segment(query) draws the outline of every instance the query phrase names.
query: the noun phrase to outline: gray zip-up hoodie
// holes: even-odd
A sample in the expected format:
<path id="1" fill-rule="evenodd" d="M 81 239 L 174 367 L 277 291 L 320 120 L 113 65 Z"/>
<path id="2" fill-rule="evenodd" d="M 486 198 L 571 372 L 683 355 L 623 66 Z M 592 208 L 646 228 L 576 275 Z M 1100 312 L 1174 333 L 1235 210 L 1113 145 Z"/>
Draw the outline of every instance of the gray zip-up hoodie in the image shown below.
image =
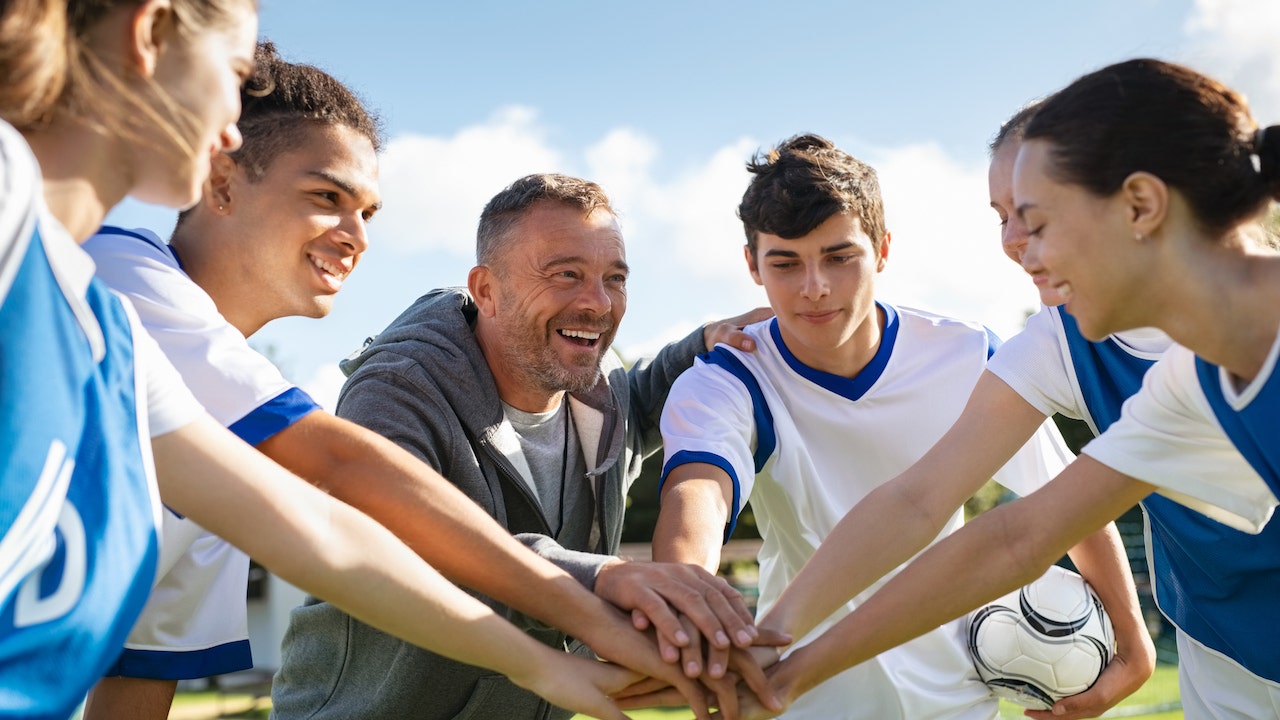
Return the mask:
<path id="1" fill-rule="evenodd" d="M 341 364 L 349 377 L 340 395 L 337 414 L 381 433 L 437 469 L 527 545 L 592 588 L 597 571 L 619 548 L 626 492 L 640 472 L 644 458 L 661 447 L 659 418 L 671 384 L 706 349 L 701 328 L 627 371 L 612 352 L 605 355 L 600 382 L 589 392 L 570 396 L 570 406 L 594 494 L 594 521 L 586 547 L 563 547 L 552 538 L 536 498 L 499 447 L 504 418 L 495 383 L 473 332 L 478 308 L 464 288 L 436 289 L 419 299 L 359 353 Z M 547 720 L 570 718 L 572 714 L 511 683 L 503 676 L 441 657 L 371 628 L 321 600 L 311 598 L 293 612 L 283 646 L 283 666 L 274 680 L 273 718 L 334 718 Z M 591 650 L 562 633 L 484 597 L 480 598 L 541 642 L 588 656 Z"/>

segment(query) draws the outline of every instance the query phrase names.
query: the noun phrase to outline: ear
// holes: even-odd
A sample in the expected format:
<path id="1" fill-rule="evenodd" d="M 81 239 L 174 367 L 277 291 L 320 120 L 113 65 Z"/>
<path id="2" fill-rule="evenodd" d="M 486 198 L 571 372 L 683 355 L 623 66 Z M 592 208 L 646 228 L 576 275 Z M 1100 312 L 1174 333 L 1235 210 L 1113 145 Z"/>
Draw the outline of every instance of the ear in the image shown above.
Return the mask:
<path id="1" fill-rule="evenodd" d="M 137 5 L 130 17 L 129 30 L 130 42 L 127 55 L 129 61 L 144 78 L 154 77 L 159 62 L 159 58 L 173 31 L 174 19 L 171 0 L 146 0 Z"/>
<path id="2" fill-rule="evenodd" d="M 239 165 L 225 152 L 213 152 L 211 157 L 209 178 L 205 182 L 204 202 L 208 209 L 221 215 L 229 214 L 233 207 L 233 200 L 238 191 L 235 186 L 239 171 Z"/>
<path id="3" fill-rule="evenodd" d="M 1139 171 L 1131 174 L 1124 180 L 1118 192 L 1118 198 L 1124 205 L 1124 210 L 1132 233 L 1136 236 L 1149 237 L 1155 234 L 1165 220 L 1169 211 L 1169 190 L 1164 181 L 1149 172 Z"/>
<path id="4" fill-rule="evenodd" d="M 891 239 L 891 233 L 886 232 L 879 244 L 877 260 L 877 272 L 883 271 L 888 261 Z"/>
<path id="5" fill-rule="evenodd" d="M 469 271 L 467 286 L 469 291 L 476 303 L 481 316 L 491 318 L 495 316 L 497 309 L 496 289 L 495 285 L 497 280 L 492 270 L 486 266 L 475 266 Z"/>
<path id="6" fill-rule="evenodd" d="M 751 249 L 749 245 L 743 245 L 744 257 L 750 274 L 757 285 L 764 286 L 759 273 L 757 265 Z"/>

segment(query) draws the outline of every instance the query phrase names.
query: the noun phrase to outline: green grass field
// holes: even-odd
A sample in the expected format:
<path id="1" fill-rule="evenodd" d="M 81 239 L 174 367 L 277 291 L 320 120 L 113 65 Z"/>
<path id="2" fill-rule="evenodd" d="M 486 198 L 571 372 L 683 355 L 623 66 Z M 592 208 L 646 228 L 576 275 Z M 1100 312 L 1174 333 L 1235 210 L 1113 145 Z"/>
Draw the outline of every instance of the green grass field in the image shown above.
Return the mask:
<path id="1" fill-rule="evenodd" d="M 1177 667 L 1172 665 L 1158 665 L 1153 676 L 1140 690 L 1103 716 L 1107 718 L 1129 718 L 1133 720 L 1183 720 L 1181 709 L 1165 710 L 1170 707 L 1178 707 Z M 175 699 L 171 720 L 212 720 L 218 718 L 266 718 L 269 713 L 269 698 L 259 698 L 248 694 L 205 692 L 179 693 Z M 688 709 L 653 709 L 633 711 L 627 713 L 635 720 L 690 720 L 694 717 Z M 1010 704 L 1002 704 L 1002 718 L 1023 718 L 1021 709 Z M 577 716 L 576 720 L 585 720 L 585 716 Z"/>
<path id="2" fill-rule="evenodd" d="M 1151 678 L 1142 688 L 1103 716 L 1107 718 L 1120 717 L 1136 720 L 1183 720 L 1182 710 L 1157 711 L 1176 705 L 1178 701 L 1177 668 L 1171 665 L 1159 665 Z M 628 712 L 634 720 L 691 720 L 694 716 L 688 709 L 650 709 Z M 1001 718 L 1022 718 L 1022 708 L 1002 702 Z M 585 716 L 576 716 L 574 720 L 586 720 Z"/>

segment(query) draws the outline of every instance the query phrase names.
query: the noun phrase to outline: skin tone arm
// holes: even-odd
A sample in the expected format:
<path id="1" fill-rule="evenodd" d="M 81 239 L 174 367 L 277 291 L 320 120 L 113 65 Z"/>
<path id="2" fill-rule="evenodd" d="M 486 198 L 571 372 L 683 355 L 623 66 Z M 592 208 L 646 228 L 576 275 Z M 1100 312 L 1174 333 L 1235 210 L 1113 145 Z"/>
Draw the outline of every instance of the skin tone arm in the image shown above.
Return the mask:
<path id="1" fill-rule="evenodd" d="M 513 681 L 559 705 L 602 718 L 625 718 L 602 693 L 636 677 L 622 668 L 577 658 L 539 644 L 443 578 L 382 527 L 363 514 L 303 482 L 241 442 L 206 415 L 176 431 L 154 439 L 153 449 L 161 493 L 168 505 L 257 558 L 285 580 L 332 602 L 361 620 L 432 651 L 505 674 Z"/>
<path id="2" fill-rule="evenodd" d="M 1152 486 L 1123 475 L 1086 456 L 1081 456 L 1048 485 L 1026 497 L 991 510 L 925 552 L 857 609 L 808 646 L 799 649 L 770 669 L 771 682 L 787 702 L 842 670 L 896 646 L 1005 593 L 1033 581 L 1076 542 L 1110 522 L 1154 490 Z M 753 711 L 743 715 L 752 718 L 772 717 L 767 711 Z M 973 557 L 983 557 L 985 562 L 973 564 Z"/>
<path id="3" fill-rule="evenodd" d="M 1019 450 L 1046 418 L 993 373 L 984 372 L 959 419 L 931 450 L 903 474 L 869 494 L 845 516 L 789 586 L 761 624 L 799 637 L 886 573 L 904 563 L 936 537 L 952 513 Z M 1123 545 L 1114 524 L 1109 523 L 1072 548 L 1069 555 L 1100 596 L 1115 625 L 1118 654 L 1091 690 L 1056 703 L 1065 715 L 1027 713 L 1034 717 L 1095 717 L 1141 687 L 1154 669 L 1155 651 L 1144 624 Z M 860 548 L 862 552 L 850 555 L 847 548 Z"/>

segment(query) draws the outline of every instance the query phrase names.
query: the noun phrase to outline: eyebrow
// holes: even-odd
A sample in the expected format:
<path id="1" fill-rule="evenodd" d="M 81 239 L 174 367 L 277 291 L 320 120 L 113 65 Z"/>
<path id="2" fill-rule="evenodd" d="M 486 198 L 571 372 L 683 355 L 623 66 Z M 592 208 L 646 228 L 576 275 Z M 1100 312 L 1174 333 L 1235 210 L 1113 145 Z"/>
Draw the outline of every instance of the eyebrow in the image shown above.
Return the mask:
<path id="1" fill-rule="evenodd" d="M 765 252 L 765 257 L 773 257 L 778 256 L 792 258 L 799 257 L 799 253 L 793 250 L 775 248 Z M 836 252 L 850 248 L 854 246 L 853 242 L 846 241 L 836 244 L 820 248 L 820 254 L 826 254 Z"/>
<path id="2" fill-rule="evenodd" d="M 543 262 L 542 269 L 549 269 L 560 265 L 575 264 L 584 262 L 584 258 L 580 256 L 554 256 Z M 630 266 L 623 260 L 618 260 L 611 264 L 612 268 L 628 273 L 630 272 Z"/>
<path id="3" fill-rule="evenodd" d="M 1033 203 L 1024 203 L 1016 207 L 1016 213 L 1019 219 L 1025 219 L 1024 216 L 1027 210 L 1032 209 L 1038 207 Z"/>
<path id="4" fill-rule="evenodd" d="M 347 181 L 327 171 L 319 170 L 309 170 L 306 175 L 321 179 L 332 184 L 337 187 L 349 196 L 356 199 L 360 194 L 354 185 Z M 372 205 L 371 209 L 375 211 L 380 210 L 384 204 L 379 200 Z"/>

